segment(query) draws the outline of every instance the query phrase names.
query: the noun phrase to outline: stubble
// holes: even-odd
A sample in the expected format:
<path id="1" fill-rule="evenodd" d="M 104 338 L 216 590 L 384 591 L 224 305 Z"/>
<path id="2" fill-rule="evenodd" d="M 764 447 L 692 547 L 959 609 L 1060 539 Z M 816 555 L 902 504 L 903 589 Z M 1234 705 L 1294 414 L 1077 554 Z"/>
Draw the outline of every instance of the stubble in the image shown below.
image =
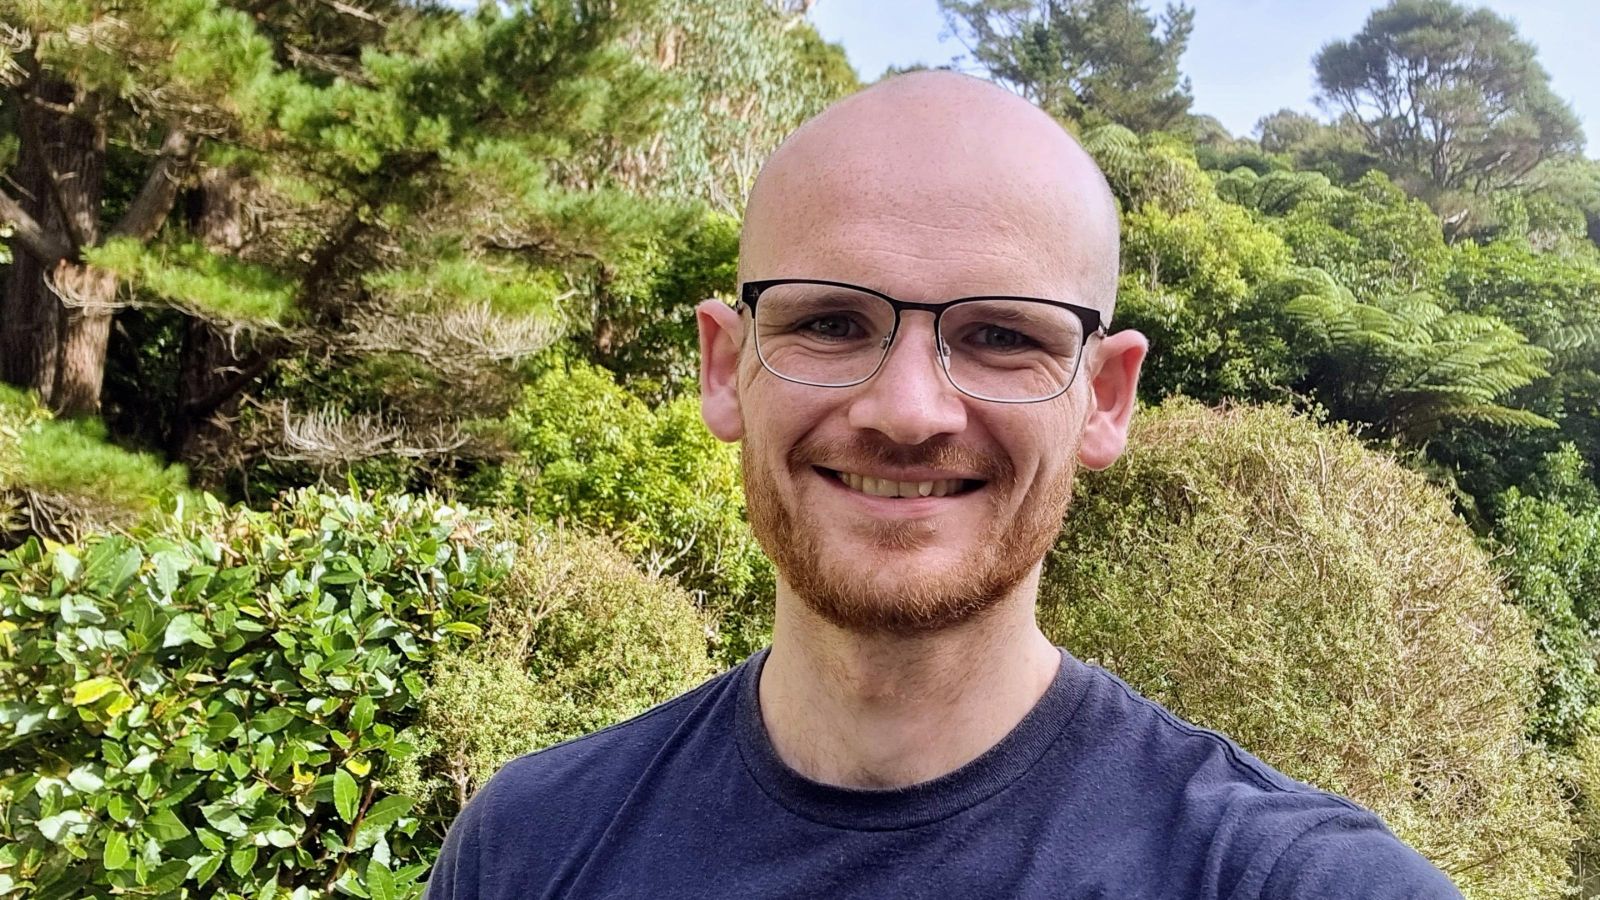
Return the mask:
<path id="1" fill-rule="evenodd" d="M 821 537 L 828 532 L 812 510 L 790 510 L 776 488 L 775 474 L 756 461 L 762 456 L 747 445 L 740 457 L 752 530 L 790 590 L 817 615 L 841 629 L 861 633 L 915 635 L 939 632 L 980 618 L 998 606 L 1030 574 L 1056 540 L 1074 488 L 1076 447 L 1072 448 L 1063 471 L 1050 482 L 1036 487 L 1008 521 L 1004 515 L 1017 488 L 1014 467 L 1004 457 L 975 451 L 940 437 L 912 447 L 863 438 L 840 442 L 804 442 L 791 449 L 785 461 L 792 483 L 798 483 L 818 463 L 854 471 L 843 459 L 869 469 L 874 464 L 982 473 L 986 484 L 983 490 L 990 527 L 955 563 L 933 571 L 893 570 L 893 562 L 863 569 L 863 560 L 893 559 L 928 543 L 937 534 L 934 523 L 914 520 L 871 523 L 857 548 L 825 548 Z"/>

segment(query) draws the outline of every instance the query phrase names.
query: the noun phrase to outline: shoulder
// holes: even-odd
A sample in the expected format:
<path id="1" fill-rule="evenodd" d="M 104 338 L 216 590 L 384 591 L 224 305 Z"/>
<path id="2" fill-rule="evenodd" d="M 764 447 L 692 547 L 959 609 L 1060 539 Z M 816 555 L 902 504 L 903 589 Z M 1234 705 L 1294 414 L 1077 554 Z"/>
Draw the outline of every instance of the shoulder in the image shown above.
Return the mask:
<path id="1" fill-rule="evenodd" d="M 558 870 L 575 860 L 564 859 L 560 851 L 578 852 L 593 843 L 666 749 L 686 733 L 717 726 L 709 721 L 727 714 L 742 666 L 715 677 L 696 688 L 625 721 L 514 759 L 503 767 L 475 794 L 451 825 L 443 850 L 430 877 L 428 900 L 451 900 L 496 896 L 495 884 L 548 884 L 557 879 Z M 558 852 L 536 855 L 525 852 L 530 845 L 551 848 Z M 549 864 L 549 871 L 531 869 Z M 521 896 L 514 890 L 505 896 Z"/>
<path id="2" fill-rule="evenodd" d="M 1293 779 L 1251 754 L 1226 735 L 1192 724 L 1144 696 L 1110 673 L 1092 664 L 1079 663 L 1089 684 L 1079 711 L 1081 740 L 1094 746 L 1093 755 L 1125 767 L 1121 775 L 1145 786 L 1161 784 L 1170 799 L 1164 812 L 1181 822 L 1183 842 L 1220 884 L 1233 885 L 1233 897 L 1460 897 L 1443 873 L 1392 834 L 1377 815 L 1346 798 Z"/>
<path id="3" fill-rule="evenodd" d="M 1461 898 L 1461 894 L 1442 872 L 1388 831 L 1377 816 L 1360 808 L 1329 813 L 1297 824 L 1279 849 L 1256 860 L 1249 880 L 1260 885 L 1259 896 L 1301 898 Z"/>

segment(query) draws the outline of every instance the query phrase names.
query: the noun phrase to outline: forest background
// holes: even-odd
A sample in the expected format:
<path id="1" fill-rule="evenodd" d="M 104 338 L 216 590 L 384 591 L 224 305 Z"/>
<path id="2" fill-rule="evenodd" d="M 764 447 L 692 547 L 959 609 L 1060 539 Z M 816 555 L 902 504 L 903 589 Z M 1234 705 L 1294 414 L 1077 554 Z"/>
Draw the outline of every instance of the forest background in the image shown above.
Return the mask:
<path id="1" fill-rule="evenodd" d="M 0 218 L 5 222 L 0 304 L 0 749 L 0 897 L 417 897 L 452 816 L 504 760 L 637 713 L 743 658 L 766 641 L 774 575 L 745 526 L 736 448 L 716 443 L 698 421 L 692 305 L 733 294 L 741 200 L 761 160 L 796 124 L 862 84 L 793 0 L 518 0 L 472 8 L 403 0 L 0 0 Z M 1051 637 L 1198 723 L 1223 730 L 1287 773 L 1366 803 L 1477 899 L 1593 894 L 1600 807 L 1600 164 L 1584 156 L 1580 124 L 1510 21 L 1448 0 L 1394 0 L 1312 58 L 1323 116 L 1268 110 L 1248 137 L 1195 113 L 1181 63 L 1196 11 L 1121 0 L 940 0 L 972 68 L 1035 102 L 1075 133 L 1104 168 L 1124 212 L 1119 322 L 1153 341 L 1131 453 L 1109 472 L 1088 474 L 1047 568 L 1039 616 Z"/>

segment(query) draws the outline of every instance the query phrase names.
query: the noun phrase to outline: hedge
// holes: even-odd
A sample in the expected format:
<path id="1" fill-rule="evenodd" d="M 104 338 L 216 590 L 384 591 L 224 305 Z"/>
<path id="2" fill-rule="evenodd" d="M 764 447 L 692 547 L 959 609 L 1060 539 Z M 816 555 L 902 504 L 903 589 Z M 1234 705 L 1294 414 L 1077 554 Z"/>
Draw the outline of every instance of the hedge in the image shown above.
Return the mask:
<path id="1" fill-rule="evenodd" d="M 1506 599 L 1487 558 L 1440 490 L 1343 432 L 1276 408 L 1213 410 L 1177 399 L 1139 416 L 1125 460 L 1105 472 L 1085 474 L 1043 583 L 1041 619 L 1050 635 L 1082 657 L 1100 662 L 1151 697 L 1194 722 L 1220 730 L 1292 776 L 1352 797 L 1378 812 L 1401 837 L 1439 865 L 1474 900 L 1544 897 L 1562 892 L 1575 831 L 1551 758 L 1524 740 L 1537 663 L 1528 623 Z"/>
<path id="2" fill-rule="evenodd" d="M 33 540 L 0 560 L 0 892 L 42 899 L 121 896 L 188 897 L 358 896 L 399 897 L 416 895 L 446 822 L 425 822 L 414 809 L 416 799 L 392 789 L 396 770 L 416 752 L 415 725 L 429 664 L 438 653 L 477 634 L 511 554 L 492 538 L 490 520 L 419 497 L 360 498 L 301 491 L 272 511 L 227 510 L 211 499 L 200 513 L 141 542 L 105 535 L 71 546 Z"/>

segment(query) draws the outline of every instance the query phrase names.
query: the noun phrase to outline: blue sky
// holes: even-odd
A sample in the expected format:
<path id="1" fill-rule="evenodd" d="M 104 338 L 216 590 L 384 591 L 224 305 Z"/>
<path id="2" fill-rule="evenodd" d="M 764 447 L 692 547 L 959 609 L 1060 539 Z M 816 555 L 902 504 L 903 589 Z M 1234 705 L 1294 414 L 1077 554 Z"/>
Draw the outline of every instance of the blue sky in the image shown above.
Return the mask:
<path id="1" fill-rule="evenodd" d="M 1284 107 L 1315 113 L 1311 58 L 1325 42 L 1357 33 L 1371 10 L 1382 3 L 1369 0 L 1189 0 L 1196 13 L 1194 31 L 1180 68 L 1191 78 L 1196 112 L 1214 115 L 1234 134 L 1249 135 L 1258 117 Z M 935 0 L 818 0 L 810 15 L 821 35 L 842 44 L 861 78 L 873 81 L 889 64 L 943 64 L 966 52 L 958 41 L 940 38 L 947 30 Z M 1600 4 L 1595 0 L 1477 0 L 1517 23 L 1521 36 L 1535 44 L 1557 94 L 1572 103 L 1587 131 L 1587 155 L 1600 158 Z M 1146 0 L 1150 8 L 1164 8 L 1165 0 Z"/>

